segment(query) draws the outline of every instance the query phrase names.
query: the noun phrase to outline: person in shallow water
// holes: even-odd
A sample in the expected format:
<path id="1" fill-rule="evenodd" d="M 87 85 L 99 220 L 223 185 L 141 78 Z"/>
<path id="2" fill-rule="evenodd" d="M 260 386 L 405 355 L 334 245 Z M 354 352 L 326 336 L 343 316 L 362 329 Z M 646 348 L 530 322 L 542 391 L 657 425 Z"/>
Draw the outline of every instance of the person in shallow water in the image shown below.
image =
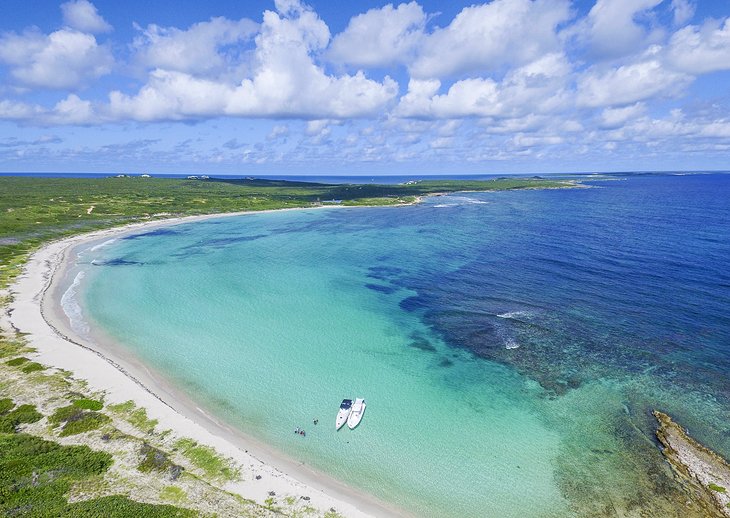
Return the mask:
<path id="1" fill-rule="evenodd" d="M 318 419 L 314 418 L 316 419 L 313 419 L 313 424 L 316 425 L 318 424 Z"/>

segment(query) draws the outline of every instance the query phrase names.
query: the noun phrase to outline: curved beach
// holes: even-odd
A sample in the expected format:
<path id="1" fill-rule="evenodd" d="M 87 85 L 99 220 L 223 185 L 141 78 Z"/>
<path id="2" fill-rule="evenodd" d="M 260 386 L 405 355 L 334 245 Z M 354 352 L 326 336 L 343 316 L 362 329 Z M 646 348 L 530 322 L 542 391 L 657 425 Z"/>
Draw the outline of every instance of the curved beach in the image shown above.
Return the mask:
<path id="1" fill-rule="evenodd" d="M 150 417 L 158 420 L 161 429 L 170 429 L 178 436 L 191 438 L 234 460 L 242 469 L 242 480 L 226 484 L 225 489 L 262 504 L 273 490 L 276 494 L 310 498 L 309 504 L 324 513 L 334 508 L 346 517 L 398 516 L 407 514 L 354 489 L 295 460 L 219 421 L 207 413 L 150 368 L 123 351 L 110 340 L 84 338 L 73 330 L 61 306 L 61 297 L 68 287 L 64 274 L 80 248 L 142 230 L 206 219 L 240 215 L 248 213 L 231 213 L 151 221 L 77 236 L 50 243 L 32 255 L 18 279 L 12 287 L 13 301 L 10 307 L 10 323 L 18 332 L 25 333 L 29 344 L 37 350 L 37 360 L 51 366 L 70 371 L 77 377 L 87 381 L 91 389 L 105 392 L 107 403 L 119 403 L 131 400 L 145 409 Z"/>

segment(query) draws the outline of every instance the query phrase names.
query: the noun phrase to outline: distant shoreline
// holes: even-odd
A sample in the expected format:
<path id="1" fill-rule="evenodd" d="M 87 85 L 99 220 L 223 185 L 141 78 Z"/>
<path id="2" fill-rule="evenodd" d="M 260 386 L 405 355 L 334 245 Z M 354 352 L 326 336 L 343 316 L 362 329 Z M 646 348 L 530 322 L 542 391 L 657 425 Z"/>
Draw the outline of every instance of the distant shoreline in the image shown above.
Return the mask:
<path id="1" fill-rule="evenodd" d="M 86 380 L 93 389 L 106 392 L 108 403 L 120 403 L 132 399 L 138 406 L 146 408 L 150 417 L 158 420 L 161 428 L 170 428 L 181 437 L 189 437 L 214 448 L 223 455 L 232 457 L 245 471 L 242 481 L 230 484 L 226 489 L 263 504 L 270 491 L 311 497 L 309 503 L 324 513 L 333 508 L 347 516 L 357 517 L 376 516 L 403 516 L 407 513 L 326 475 L 219 421 L 207 413 L 158 374 L 104 337 L 102 332 L 94 330 L 92 339 L 85 339 L 72 330 L 61 305 L 61 296 L 70 284 L 64 281 L 65 274 L 76 257 L 76 250 L 109 239 L 157 228 L 212 219 L 286 210 L 311 210 L 335 207 L 327 206 L 240 212 L 181 217 L 137 223 L 75 236 L 48 243 L 32 255 L 25 265 L 24 272 L 12 286 L 11 323 L 16 330 L 27 334 L 28 343 L 36 349 L 38 361 L 55 367 L 65 369 Z M 254 472 L 263 478 L 257 481 L 253 476 Z"/>

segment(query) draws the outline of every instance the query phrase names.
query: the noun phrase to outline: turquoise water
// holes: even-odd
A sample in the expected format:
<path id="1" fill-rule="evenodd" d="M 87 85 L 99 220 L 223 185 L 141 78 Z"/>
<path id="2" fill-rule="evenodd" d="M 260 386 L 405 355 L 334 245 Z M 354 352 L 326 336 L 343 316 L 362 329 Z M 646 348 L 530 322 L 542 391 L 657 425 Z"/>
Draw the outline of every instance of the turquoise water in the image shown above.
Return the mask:
<path id="1" fill-rule="evenodd" d="M 82 305 L 88 318 L 174 382 L 200 404 L 238 428 L 339 479 L 422 516 L 599 516 L 641 511 L 660 516 L 690 516 L 697 511 L 676 505 L 684 499 L 655 446 L 651 410 L 658 407 L 678 417 L 696 436 L 724 454 L 730 453 L 728 369 L 729 266 L 727 175 L 640 178 L 598 183 L 594 189 L 466 194 L 432 198 L 419 206 L 400 208 L 334 209 L 258 214 L 186 224 L 132 236 L 83 253 Z M 365 397 L 369 403 L 363 422 L 355 431 L 333 429 L 337 407 L 343 397 Z M 292 432 L 299 425 L 308 431 L 304 439 Z"/>

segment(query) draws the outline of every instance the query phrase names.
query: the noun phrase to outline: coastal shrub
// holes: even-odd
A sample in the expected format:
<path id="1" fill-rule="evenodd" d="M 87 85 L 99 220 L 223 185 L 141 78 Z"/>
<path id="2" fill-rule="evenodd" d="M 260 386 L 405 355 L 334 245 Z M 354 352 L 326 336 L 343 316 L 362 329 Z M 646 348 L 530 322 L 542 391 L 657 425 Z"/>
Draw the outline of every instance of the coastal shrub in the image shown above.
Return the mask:
<path id="1" fill-rule="evenodd" d="M 194 517 L 198 514 L 188 509 L 180 508 L 165 504 L 160 505 L 137 502 L 119 494 L 75 503 L 68 505 L 61 516 L 91 518 L 106 516 L 125 518 L 143 517 L 148 518 L 183 518 Z"/>
<path id="2" fill-rule="evenodd" d="M 112 463 L 111 455 L 101 452 L 96 452 L 85 446 L 65 446 L 23 433 L 17 434 L 0 434 L 0 515 L 47 516 L 63 516 L 67 504 L 64 494 L 68 491 L 72 482 L 105 472 Z"/>
<path id="3" fill-rule="evenodd" d="M 176 486 L 165 486 L 160 493 L 160 499 L 168 501 L 178 503 L 185 501 L 187 497 L 186 493 L 183 489 Z"/>
<path id="4" fill-rule="evenodd" d="M 30 373 L 44 370 L 45 368 L 44 366 L 36 362 L 28 362 L 24 364 L 24 366 L 20 369 L 26 374 Z"/>
<path id="5" fill-rule="evenodd" d="M 68 436 L 95 430 L 99 428 L 110 421 L 109 417 L 103 414 L 96 412 L 84 412 L 76 419 L 67 421 L 59 434 L 61 437 Z"/>
<path id="6" fill-rule="evenodd" d="M 709 483 L 711 484 L 708 484 L 709 489 L 720 493 L 724 493 L 726 492 L 726 488 L 722 486 L 717 485 L 713 483 Z"/>
<path id="7" fill-rule="evenodd" d="M 108 405 L 107 409 L 113 412 L 122 414 L 127 413 L 134 410 L 135 406 L 134 401 L 130 400 L 126 402 L 113 405 Z"/>
<path id="8" fill-rule="evenodd" d="M 132 400 L 120 404 L 112 405 L 108 405 L 107 409 L 124 417 L 128 422 L 141 431 L 148 433 L 152 433 L 158 421 L 154 419 L 149 419 L 144 408 L 137 408 Z"/>
<path id="9" fill-rule="evenodd" d="M 175 447 L 195 466 L 204 471 L 207 476 L 214 478 L 222 478 L 226 480 L 235 480 L 238 476 L 238 471 L 231 468 L 229 462 L 218 454 L 213 448 L 207 446 L 199 445 L 194 440 L 184 438 L 179 440 L 175 443 Z"/>
<path id="10" fill-rule="evenodd" d="M 3 398 L 5 399 L 0 399 L 0 416 L 5 414 L 11 410 L 15 407 L 15 405 L 12 399 L 8 398 Z"/>
<path id="11" fill-rule="evenodd" d="M 49 422 L 56 426 L 64 423 L 59 436 L 69 436 L 97 429 L 106 423 L 110 422 L 110 418 L 102 413 L 84 410 L 73 404 L 67 406 L 58 408 L 49 418 Z"/>
<path id="12" fill-rule="evenodd" d="M 80 414 L 82 410 L 77 408 L 73 405 L 69 405 L 67 406 L 58 408 L 54 412 L 49 418 L 49 423 L 56 425 L 68 420 L 73 417 Z"/>
<path id="13" fill-rule="evenodd" d="M 110 496 L 69 504 L 65 497 L 72 485 L 93 477 L 98 477 L 107 471 L 112 462 L 112 457 L 109 453 L 94 451 L 86 446 L 65 446 L 20 432 L 19 434 L 0 434 L 0 516 L 64 517 L 99 517 L 103 516 L 126 517 L 144 516 L 153 518 L 186 517 L 196 516 L 192 511 L 168 505 L 155 505 L 136 502 L 124 496 Z"/>
<path id="14" fill-rule="evenodd" d="M 142 472 L 148 473 L 152 471 L 162 472 L 166 472 L 171 480 L 177 480 L 184 468 L 173 463 L 170 459 L 168 454 L 163 451 L 152 446 L 147 443 L 143 443 L 140 452 L 142 459 L 138 464 L 137 469 Z"/>
<path id="15" fill-rule="evenodd" d="M 39 413 L 34 405 L 26 404 L 19 406 L 13 410 L 5 413 L 0 417 L 0 433 L 15 433 L 18 425 L 37 422 L 44 416 Z"/>
<path id="16" fill-rule="evenodd" d="M 101 410 L 103 408 L 103 404 L 99 401 L 91 399 L 81 398 L 83 399 L 78 399 L 74 400 L 72 404 L 76 407 L 81 409 L 95 411 Z"/>
<path id="17" fill-rule="evenodd" d="M 28 349 L 23 342 L 16 340 L 0 339 L 0 358 L 3 358 L 11 356 L 16 355 L 27 350 Z"/>
<path id="18" fill-rule="evenodd" d="M 140 408 L 131 412 L 127 417 L 128 422 L 134 426 L 138 429 L 146 433 L 152 433 L 158 422 L 157 420 L 148 418 L 145 408 Z"/>
<path id="19" fill-rule="evenodd" d="M 29 362 L 29 359 L 24 357 L 18 357 L 13 359 L 12 359 L 5 362 L 6 364 L 10 366 L 15 367 L 19 366 L 27 362 Z"/>

